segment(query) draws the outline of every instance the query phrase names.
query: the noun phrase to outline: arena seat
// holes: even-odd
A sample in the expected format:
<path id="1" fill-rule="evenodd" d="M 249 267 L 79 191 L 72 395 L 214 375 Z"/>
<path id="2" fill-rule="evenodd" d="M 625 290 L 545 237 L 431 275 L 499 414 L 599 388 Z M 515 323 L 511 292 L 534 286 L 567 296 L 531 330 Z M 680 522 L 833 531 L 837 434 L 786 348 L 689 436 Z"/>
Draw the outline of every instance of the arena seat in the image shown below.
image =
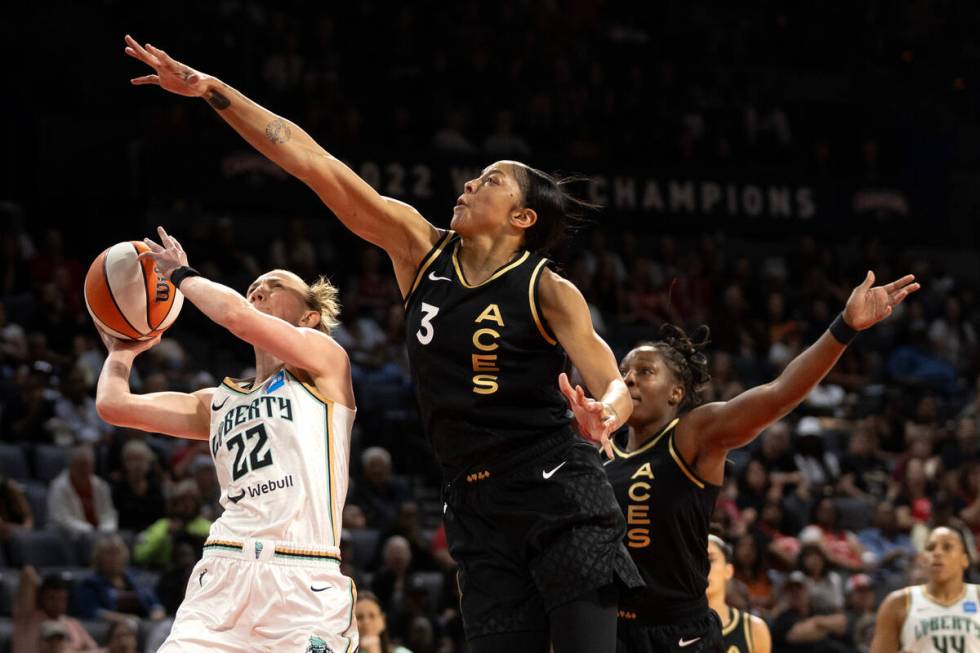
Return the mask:
<path id="1" fill-rule="evenodd" d="M 12 566 L 21 567 L 28 564 L 38 567 L 46 567 L 70 564 L 74 559 L 70 544 L 62 534 L 46 531 L 30 531 L 17 533 L 9 541 L 10 562 Z"/>
<path id="2" fill-rule="evenodd" d="M 47 522 L 47 485 L 37 481 L 28 480 L 23 482 L 22 486 L 26 499 L 32 510 L 34 518 L 34 528 L 38 530 L 43 530 Z"/>
<path id="3" fill-rule="evenodd" d="M 364 568 L 372 564 L 377 553 L 380 540 L 380 532 L 375 529 L 351 529 L 350 531 L 354 555 L 354 563 L 359 568 Z"/>
<path id="4" fill-rule="evenodd" d="M 29 476 L 26 458 L 22 449 L 18 445 L 4 444 L 0 444 L 0 474 L 8 478 L 20 481 L 27 480 Z"/>
<path id="5" fill-rule="evenodd" d="M 66 467 L 69 453 L 68 449 L 51 445 L 38 445 L 35 450 L 35 473 L 38 479 L 47 482 L 51 481 Z"/>

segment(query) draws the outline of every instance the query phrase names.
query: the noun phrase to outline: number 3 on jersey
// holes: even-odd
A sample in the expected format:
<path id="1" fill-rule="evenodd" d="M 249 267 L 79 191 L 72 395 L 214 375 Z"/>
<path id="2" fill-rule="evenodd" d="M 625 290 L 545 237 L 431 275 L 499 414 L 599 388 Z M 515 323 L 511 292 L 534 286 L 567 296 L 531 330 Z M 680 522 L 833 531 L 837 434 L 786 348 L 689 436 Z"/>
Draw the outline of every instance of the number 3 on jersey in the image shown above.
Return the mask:
<path id="1" fill-rule="evenodd" d="M 420 328 L 416 334 L 417 338 L 422 345 L 428 345 L 432 340 L 434 336 L 434 327 L 432 323 L 433 318 L 438 314 L 439 308 L 430 304 L 423 302 L 421 308 L 423 315 L 420 324 Z"/>

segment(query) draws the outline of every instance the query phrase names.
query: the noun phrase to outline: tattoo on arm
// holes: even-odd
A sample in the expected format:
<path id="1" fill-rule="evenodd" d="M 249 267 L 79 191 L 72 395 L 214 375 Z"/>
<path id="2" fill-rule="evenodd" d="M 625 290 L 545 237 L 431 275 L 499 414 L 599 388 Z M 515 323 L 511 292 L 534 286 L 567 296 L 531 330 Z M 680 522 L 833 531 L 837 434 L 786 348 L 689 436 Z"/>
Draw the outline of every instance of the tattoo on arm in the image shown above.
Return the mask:
<path id="1" fill-rule="evenodd" d="M 281 144 L 288 142 L 291 137 L 291 132 L 288 125 L 281 119 L 278 118 L 267 124 L 265 131 L 266 136 L 274 143 Z"/>
<path id="2" fill-rule="evenodd" d="M 219 111 L 223 110 L 229 107 L 231 103 L 223 94 L 216 90 L 210 90 L 206 98 L 208 103 L 215 109 Z"/>

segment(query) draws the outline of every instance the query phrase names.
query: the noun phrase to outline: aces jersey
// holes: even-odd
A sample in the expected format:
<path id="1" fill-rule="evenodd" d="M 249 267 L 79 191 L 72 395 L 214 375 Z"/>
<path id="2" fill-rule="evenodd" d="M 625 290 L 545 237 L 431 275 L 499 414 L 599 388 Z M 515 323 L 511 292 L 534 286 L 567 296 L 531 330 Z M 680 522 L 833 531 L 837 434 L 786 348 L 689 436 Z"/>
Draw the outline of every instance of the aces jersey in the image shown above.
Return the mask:
<path id="1" fill-rule="evenodd" d="M 509 455 L 549 437 L 573 439 L 567 402 L 558 388 L 558 376 L 566 367 L 566 354 L 544 319 L 539 302 L 540 280 L 548 260 L 528 251 L 519 252 L 479 285 L 468 282 L 458 261 L 459 236 L 448 230 L 422 261 L 406 301 L 406 344 L 424 428 L 449 480 L 468 467 Z"/>
<path id="2" fill-rule="evenodd" d="M 210 540 L 253 538 L 339 548 L 341 516 L 348 487 L 348 466 L 354 411 L 322 397 L 313 385 L 304 383 L 283 368 L 257 387 L 228 378 L 215 390 L 212 400 L 210 447 L 222 491 L 223 514 L 211 527 Z"/>
<path id="3" fill-rule="evenodd" d="M 907 610 L 901 633 L 901 650 L 908 653 L 980 653 L 980 625 L 978 585 L 965 584 L 963 596 L 951 603 L 945 605 L 929 595 L 925 585 L 906 587 Z"/>
<path id="4" fill-rule="evenodd" d="M 674 419 L 657 435 L 633 452 L 627 452 L 613 444 L 614 458 L 605 464 L 605 469 L 627 522 L 626 546 L 647 585 L 620 597 L 620 611 L 642 618 L 645 623 L 670 624 L 702 619 L 709 611 L 705 594 L 708 570 L 707 546 L 709 523 L 720 488 L 701 479 L 680 456 L 674 443 L 674 432 L 679 419 Z"/>

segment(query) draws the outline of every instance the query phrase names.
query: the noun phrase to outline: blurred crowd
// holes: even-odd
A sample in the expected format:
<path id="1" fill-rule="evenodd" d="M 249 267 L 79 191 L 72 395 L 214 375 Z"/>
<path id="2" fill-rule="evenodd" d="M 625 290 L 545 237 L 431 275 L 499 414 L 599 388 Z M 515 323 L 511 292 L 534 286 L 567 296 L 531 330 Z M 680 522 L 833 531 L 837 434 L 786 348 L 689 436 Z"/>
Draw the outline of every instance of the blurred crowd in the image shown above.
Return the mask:
<path id="1" fill-rule="evenodd" d="M 154 28 L 179 43 L 173 54 L 220 76 L 289 116 L 341 155 L 413 154 L 483 162 L 508 157 L 575 168 L 661 164 L 695 172 L 745 164 L 850 178 L 857 184 L 879 185 L 942 176 L 949 151 L 921 126 L 955 119 L 936 108 L 948 100 L 964 119 L 975 118 L 975 92 L 951 64 L 980 60 L 974 3 L 946 3 L 943 17 L 920 2 L 863 0 L 838 11 L 764 2 L 750 13 L 705 2 L 621 3 L 586 0 L 569 2 L 425 3 L 397 7 L 371 1 L 328 6 L 231 0 L 194 6 L 195 21 L 179 10 L 154 15 Z M 561 272 L 583 290 L 597 328 L 620 357 L 638 342 L 656 339 L 660 325 L 710 326 L 712 377 L 704 398 L 722 401 L 771 378 L 826 329 L 868 268 L 884 283 L 912 271 L 923 287 L 884 323 L 859 336 L 826 380 L 796 410 L 733 456 L 715 514 L 718 532 L 734 545 L 735 577 L 728 600 L 769 620 L 777 650 L 866 652 L 878 603 L 889 590 L 925 579 L 920 548 L 929 527 L 952 524 L 980 534 L 980 367 L 978 286 L 955 273 L 946 252 L 917 248 L 912 236 L 853 231 L 833 239 L 775 234 L 765 240 L 679 230 L 667 219 L 648 228 L 586 231 L 557 256 Z M 81 281 L 97 251 L 126 235 L 57 227 L 57 217 L 39 215 L 35 198 L 15 197 L 0 206 L 0 646 L 26 651 L 154 651 L 167 633 L 210 524 L 221 515 L 220 494 L 207 444 L 113 428 L 98 419 L 93 389 L 105 354 L 86 312 Z M 201 273 L 241 291 L 262 271 L 282 266 L 308 279 L 328 274 L 342 291 L 342 324 L 333 334 L 351 355 L 358 408 L 343 538 L 343 569 L 361 588 L 356 613 L 362 634 L 384 634 L 378 653 L 464 652 L 454 569 L 442 527 L 439 472 L 420 428 L 408 371 L 399 293 L 382 252 L 324 231 L 328 218 L 286 208 L 253 231 L 210 175 L 196 175 L 204 157 L 186 157 L 221 137 L 223 126 L 201 122 L 183 102 L 81 77 L 64 80 L 70 94 L 101 93 L 134 109 L 136 127 L 60 178 L 69 190 L 94 169 L 112 171 L 124 148 L 128 191 L 164 215 Z M 249 374 L 250 350 L 187 307 L 160 345 L 138 358 L 131 382 L 135 392 L 190 391 Z M 75 141 L 35 154 L 46 170 L 81 155 L 85 135 L 73 131 Z M 143 24 L 124 2 L 104 0 L 115 20 Z M 63 117 L 39 101 L 37 114 L 55 135 Z M 66 26 L 94 21 L 85 9 L 66 7 Z M 812 624 L 804 642 L 789 633 L 803 620 Z M 179 161 L 180 184 L 158 176 Z"/>
<path id="2" fill-rule="evenodd" d="M 798 620 L 813 619 L 826 626 L 814 650 L 865 650 L 876 606 L 887 591 L 925 578 L 919 554 L 928 528 L 947 523 L 980 534 L 980 360 L 977 288 L 949 275 L 940 260 L 888 252 L 874 239 L 830 247 L 805 236 L 760 255 L 749 245 L 711 234 L 690 240 L 596 231 L 571 251 L 562 271 L 583 290 L 598 329 L 620 356 L 639 341 L 655 339 L 662 323 L 711 326 L 712 380 L 704 390 L 705 400 L 724 400 L 771 378 L 826 329 L 868 267 L 883 281 L 913 271 L 924 287 L 883 324 L 861 335 L 799 409 L 733 456 L 715 516 L 718 532 L 733 543 L 736 574 L 729 601 L 771 620 L 777 645 Z M 54 228 L 37 237 L 25 230 L 4 235 L 18 244 L 2 275 L 0 387 L 0 533 L 5 564 L 24 571 L 0 573 L 0 609 L 36 636 L 57 621 L 77 643 L 120 622 L 150 648 L 164 636 L 211 522 L 221 514 L 220 495 L 206 443 L 116 429 L 100 421 L 93 404 L 94 386 L 104 354 L 85 311 L 80 281 L 86 267 Z M 333 333 L 350 354 L 359 406 L 343 535 L 344 570 L 375 597 L 362 609 L 385 621 L 388 636 L 415 653 L 463 651 L 453 567 L 442 528 L 438 470 L 419 427 L 404 350 L 404 329 L 397 288 L 378 250 L 363 246 L 348 274 L 337 279 L 344 297 L 343 324 Z M 135 391 L 191 390 L 249 374 L 247 349 L 236 357 L 223 350 L 235 340 L 220 331 L 195 337 L 205 320 L 189 307 L 162 343 L 139 358 L 133 380 Z M 220 248 L 188 248 L 198 268 L 218 280 L 243 289 L 242 277 L 276 265 L 321 270 L 317 247 L 301 237 L 303 225 L 295 221 L 284 230 L 286 241 Z"/>

